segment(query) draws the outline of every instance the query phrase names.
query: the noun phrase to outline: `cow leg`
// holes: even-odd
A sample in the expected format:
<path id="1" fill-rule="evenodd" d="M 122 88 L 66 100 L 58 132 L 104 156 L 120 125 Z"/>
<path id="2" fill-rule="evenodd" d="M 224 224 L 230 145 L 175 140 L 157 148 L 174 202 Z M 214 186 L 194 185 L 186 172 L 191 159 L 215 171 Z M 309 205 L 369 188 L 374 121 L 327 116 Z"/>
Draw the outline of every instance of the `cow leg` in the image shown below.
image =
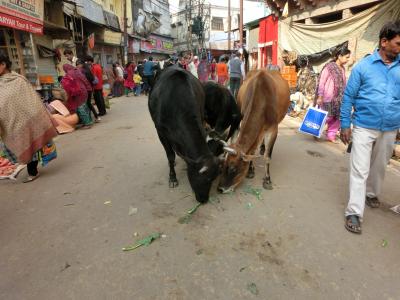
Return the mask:
<path id="1" fill-rule="evenodd" d="M 175 166 L 175 158 L 176 156 L 174 151 L 167 138 L 164 137 L 159 134 L 158 134 L 161 142 L 166 152 L 170 170 L 169 175 L 169 186 L 170 188 L 174 188 L 178 186 L 178 181 L 176 177 Z"/>
<path id="2" fill-rule="evenodd" d="M 264 155 L 265 153 L 265 145 L 264 141 L 263 141 L 260 147 L 260 153 L 259 151 L 260 155 Z"/>
<path id="3" fill-rule="evenodd" d="M 267 133 L 265 136 L 265 140 L 266 150 L 264 155 L 265 163 L 265 176 L 263 179 L 263 187 L 268 190 L 272 190 L 273 189 L 272 184 L 270 173 L 270 163 L 273 150 L 275 142 L 277 137 L 278 131 L 278 127 L 276 126 L 277 127 L 273 129 L 271 133 Z"/>
<path id="4" fill-rule="evenodd" d="M 248 178 L 254 178 L 255 174 L 255 169 L 252 161 L 251 160 L 249 167 L 248 172 L 246 176 Z"/>

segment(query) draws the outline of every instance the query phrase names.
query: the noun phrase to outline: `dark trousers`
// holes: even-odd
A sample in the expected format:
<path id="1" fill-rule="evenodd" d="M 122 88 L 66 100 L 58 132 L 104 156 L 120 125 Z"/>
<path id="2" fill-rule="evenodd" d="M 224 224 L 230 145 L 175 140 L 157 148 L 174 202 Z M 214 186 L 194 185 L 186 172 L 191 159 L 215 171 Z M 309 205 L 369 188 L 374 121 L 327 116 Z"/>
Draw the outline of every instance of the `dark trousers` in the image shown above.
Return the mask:
<path id="1" fill-rule="evenodd" d="M 230 80 L 230 89 L 233 96 L 237 99 L 237 94 L 240 87 L 240 85 L 241 79 L 239 78 L 231 77 Z"/>
<path id="2" fill-rule="evenodd" d="M 149 93 L 152 89 L 154 85 L 154 76 L 152 75 L 148 76 L 144 76 L 143 80 L 144 82 L 144 89 L 145 93 Z"/>
<path id="3" fill-rule="evenodd" d="M 106 114 L 105 102 L 103 96 L 102 89 L 100 90 L 94 90 L 94 94 L 93 94 L 96 105 L 99 111 L 99 116 L 102 116 Z"/>
<path id="4" fill-rule="evenodd" d="M 38 165 L 38 161 L 32 161 L 27 164 L 27 169 L 28 175 L 32 176 L 36 176 L 38 173 L 38 168 L 37 170 Z"/>
<path id="5" fill-rule="evenodd" d="M 87 105 L 89 109 L 93 114 L 96 120 L 98 118 L 98 114 L 96 110 L 93 106 L 91 100 L 92 96 L 92 92 L 88 92 L 88 94 Z"/>

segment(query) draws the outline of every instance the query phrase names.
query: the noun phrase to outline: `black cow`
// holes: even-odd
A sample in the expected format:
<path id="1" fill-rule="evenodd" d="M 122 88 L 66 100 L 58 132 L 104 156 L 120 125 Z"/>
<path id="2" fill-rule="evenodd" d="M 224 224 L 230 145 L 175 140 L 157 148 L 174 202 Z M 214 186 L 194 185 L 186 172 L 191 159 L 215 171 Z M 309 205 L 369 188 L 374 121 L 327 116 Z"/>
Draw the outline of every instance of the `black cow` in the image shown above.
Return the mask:
<path id="1" fill-rule="evenodd" d="M 172 188 L 178 185 L 175 170 L 175 153 L 179 155 L 187 164 L 187 169 L 188 179 L 198 201 L 203 203 L 208 201 L 209 193 L 212 182 L 218 176 L 219 168 L 219 163 L 217 158 L 212 154 L 207 145 L 205 132 L 203 127 L 204 115 L 204 91 L 199 80 L 186 71 L 175 67 L 169 67 L 162 72 L 155 84 L 154 89 L 149 97 L 149 110 L 157 131 L 160 140 L 166 152 L 170 168 L 169 179 L 169 186 Z"/>
<path id="2" fill-rule="evenodd" d="M 241 121 L 241 114 L 234 97 L 228 89 L 216 83 L 210 81 L 203 84 L 205 95 L 205 120 L 214 132 L 211 132 L 210 136 L 216 139 L 229 140 L 238 129 Z M 214 140 L 208 142 L 210 148 L 215 155 L 221 154 L 223 152 L 222 145 Z M 229 127 L 229 132 L 226 137 L 224 133 Z"/>

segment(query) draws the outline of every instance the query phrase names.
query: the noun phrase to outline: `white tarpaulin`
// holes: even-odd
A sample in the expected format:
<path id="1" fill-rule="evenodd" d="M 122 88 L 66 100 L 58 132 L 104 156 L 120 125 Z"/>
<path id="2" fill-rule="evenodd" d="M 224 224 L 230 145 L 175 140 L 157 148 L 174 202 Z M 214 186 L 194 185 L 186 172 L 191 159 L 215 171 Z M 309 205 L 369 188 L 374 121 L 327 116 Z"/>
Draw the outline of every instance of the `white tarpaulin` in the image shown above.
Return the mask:
<path id="1" fill-rule="evenodd" d="M 290 18 L 279 21 L 279 46 L 281 51 L 284 50 L 295 51 L 299 54 L 307 55 L 319 52 L 349 40 L 349 48 L 353 53 L 355 59 L 358 60 L 374 50 L 377 46 L 379 32 L 382 26 L 387 22 L 391 20 L 400 20 L 400 9 L 399 0 L 388 0 L 344 20 L 337 21 L 323 24 L 304 24 L 291 22 Z"/>

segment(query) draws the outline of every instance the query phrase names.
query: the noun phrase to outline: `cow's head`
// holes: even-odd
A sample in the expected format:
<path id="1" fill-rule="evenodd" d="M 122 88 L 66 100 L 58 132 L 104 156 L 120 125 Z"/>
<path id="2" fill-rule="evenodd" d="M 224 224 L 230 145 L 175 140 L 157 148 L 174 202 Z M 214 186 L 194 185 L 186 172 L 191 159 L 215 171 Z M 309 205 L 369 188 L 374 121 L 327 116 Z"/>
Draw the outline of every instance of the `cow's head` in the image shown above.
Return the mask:
<path id="1" fill-rule="evenodd" d="M 219 160 L 213 156 L 209 156 L 211 157 L 201 159 L 198 161 L 188 163 L 188 170 L 187 168 L 189 182 L 196 196 L 196 200 L 202 203 L 207 202 L 209 198 L 209 194 L 211 186 L 214 180 L 219 174 Z"/>
<path id="2" fill-rule="evenodd" d="M 226 157 L 222 169 L 222 173 L 220 177 L 220 181 L 218 187 L 218 191 L 222 193 L 227 193 L 233 191 L 241 182 L 246 175 L 249 167 L 250 162 L 255 156 L 245 154 L 239 150 L 237 146 L 229 146 L 225 145 L 224 149 L 226 153 Z"/>

